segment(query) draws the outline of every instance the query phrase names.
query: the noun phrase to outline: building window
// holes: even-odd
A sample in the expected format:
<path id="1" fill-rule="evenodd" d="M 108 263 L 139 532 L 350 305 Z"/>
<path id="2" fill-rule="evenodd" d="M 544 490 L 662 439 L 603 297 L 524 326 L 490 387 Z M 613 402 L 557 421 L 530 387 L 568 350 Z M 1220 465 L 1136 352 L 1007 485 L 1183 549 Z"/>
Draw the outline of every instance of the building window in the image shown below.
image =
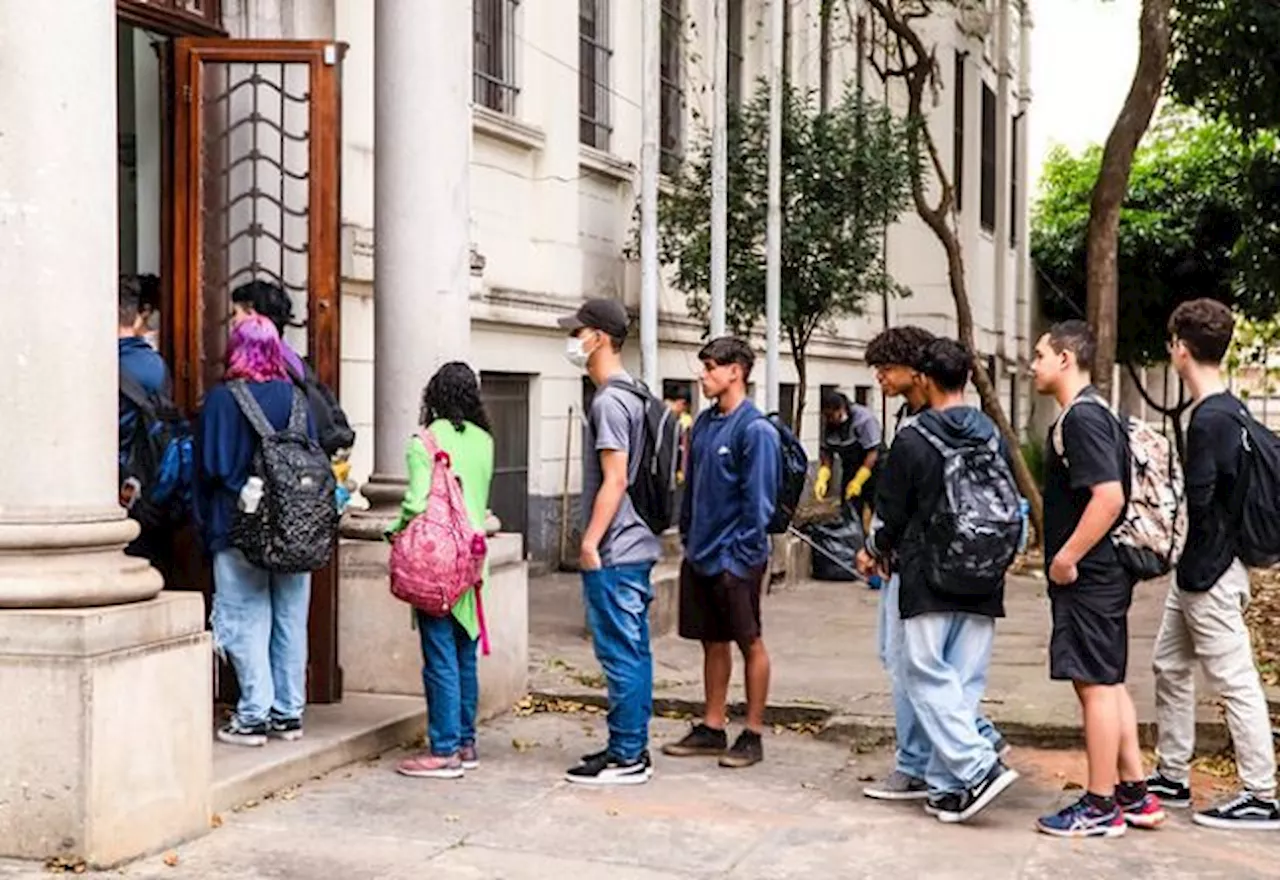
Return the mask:
<path id="1" fill-rule="evenodd" d="M 580 139 L 582 143 L 600 150 L 608 150 L 611 129 L 609 72 L 612 53 L 609 26 L 609 0 L 580 0 Z"/>
<path id="2" fill-rule="evenodd" d="M 744 0 L 729 0 L 727 20 L 727 102 L 729 107 L 741 106 L 743 89 L 742 76 L 744 63 L 743 32 L 743 8 Z"/>
<path id="3" fill-rule="evenodd" d="M 660 56 L 660 142 L 661 152 L 660 167 L 663 174 L 673 175 L 678 172 L 683 156 L 683 132 L 684 98 L 682 88 L 683 37 L 683 19 L 682 0 L 661 0 Z"/>
<path id="4" fill-rule="evenodd" d="M 854 391 L 855 403 L 863 407 L 869 407 L 871 396 L 871 386 L 867 385 L 856 385 Z"/>
<path id="5" fill-rule="evenodd" d="M 1020 146 L 1023 135 L 1022 129 L 1025 119 L 1025 114 L 1019 114 L 1013 118 L 1011 129 L 1011 143 L 1010 208 L 1010 246 L 1015 247 L 1018 243 L 1020 231 L 1019 224 L 1021 215 L 1020 206 L 1020 183 L 1019 176 L 1021 172 L 1019 165 Z"/>
<path id="6" fill-rule="evenodd" d="M 474 51 L 473 98 L 476 104 L 504 114 L 514 115 L 516 100 L 519 90 L 516 81 L 516 16 L 519 0 L 474 0 L 473 14 L 474 30 Z"/>
<path id="7" fill-rule="evenodd" d="M 996 101 L 994 92 L 984 83 L 982 93 L 981 175 L 980 223 L 983 229 L 990 232 L 994 230 L 996 209 Z"/>
<path id="8" fill-rule="evenodd" d="M 795 402 L 797 387 L 794 383 L 779 383 L 779 418 L 790 430 L 795 431 L 794 417 L 795 413 Z"/>
<path id="9" fill-rule="evenodd" d="M 953 102 L 953 181 L 957 211 L 962 210 L 963 202 L 965 123 L 965 100 L 966 90 L 965 53 L 955 52 L 955 76 Z"/>

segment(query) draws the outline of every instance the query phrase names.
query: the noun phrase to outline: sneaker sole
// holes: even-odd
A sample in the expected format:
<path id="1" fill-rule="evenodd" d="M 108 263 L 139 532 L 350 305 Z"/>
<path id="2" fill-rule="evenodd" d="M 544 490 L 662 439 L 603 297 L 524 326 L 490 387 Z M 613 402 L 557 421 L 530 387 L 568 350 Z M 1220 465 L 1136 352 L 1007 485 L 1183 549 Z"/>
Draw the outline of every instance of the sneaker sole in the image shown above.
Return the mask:
<path id="1" fill-rule="evenodd" d="M 744 769 L 763 762 L 763 757 L 746 759 L 742 758 L 733 758 L 726 756 L 722 756 L 718 762 L 720 767 L 728 769 Z"/>
<path id="2" fill-rule="evenodd" d="M 463 778 L 465 774 L 465 770 L 461 768 L 438 770 L 432 770 L 416 771 L 397 768 L 397 774 L 411 778 L 436 779 L 447 780 Z"/>
<path id="3" fill-rule="evenodd" d="M 640 785 L 649 782 L 652 776 L 651 770 L 645 772 L 620 776 L 598 777 L 586 777 L 574 776 L 566 773 L 564 779 L 573 784 L 596 787 L 621 786 L 627 786 Z"/>
<path id="4" fill-rule="evenodd" d="M 1108 838 L 1116 838 L 1124 836 L 1127 831 L 1127 824 L 1106 826 L 1084 830 L 1075 830 L 1065 831 L 1049 828 L 1037 823 L 1036 827 L 1039 832 L 1053 837 L 1065 839 Z"/>
<path id="5" fill-rule="evenodd" d="M 1167 815 L 1161 811 L 1160 813 L 1141 815 L 1125 815 L 1124 818 L 1127 825 L 1138 829 L 1153 830 L 1164 824 L 1167 819 Z"/>
<path id="6" fill-rule="evenodd" d="M 938 819 L 942 822 L 948 824 L 955 824 L 967 821 L 987 807 L 1001 794 L 1021 777 L 1016 770 L 1008 769 L 1002 775 L 998 777 L 976 801 L 960 813 L 953 813 L 939 812 Z"/>
<path id="7" fill-rule="evenodd" d="M 876 800 L 892 802 L 927 800 L 928 796 L 928 790 L 903 792 L 864 788 L 863 793 L 865 797 Z"/>
<path id="8" fill-rule="evenodd" d="M 1187 809 L 1191 807 L 1192 803 L 1191 798 L 1183 799 L 1173 799 L 1167 798 L 1155 792 L 1151 792 L 1160 800 L 1162 806 L 1166 808 L 1181 809 Z"/>
<path id="9" fill-rule="evenodd" d="M 479 761 L 464 761 L 462 764 L 464 771 L 474 771 L 479 769 Z"/>
<path id="10" fill-rule="evenodd" d="M 673 745 L 662 746 L 662 754 L 671 757 L 683 758 L 688 757 L 718 757 L 723 756 L 727 750 L 727 747 L 715 749 L 682 747 Z"/>
<path id="11" fill-rule="evenodd" d="M 1193 823 L 1205 827 L 1218 830 L 1243 831 L 1273 831 L 1280 830 L 1280 820 L 1234 820 L 1220 819 L 1199 814 L 1195 814 L 1192 818 Z"/>
<path id="12" fill-rule="evenodd" d="M 303 731 L 276 732 L 269 733 L 270 738 L 288 742 L 295 742 L 303 738 Z"/>
<path id="13" fill-rule="evenodd" d="M 227 744 L 244 747 L 262 747 L 266 745 L 268 739 L 266 735 L 251 735 L 247 736 L 237 735 L 227 735 L 219 731 L 216 735 L 216 739 L 221 742 Z"/>

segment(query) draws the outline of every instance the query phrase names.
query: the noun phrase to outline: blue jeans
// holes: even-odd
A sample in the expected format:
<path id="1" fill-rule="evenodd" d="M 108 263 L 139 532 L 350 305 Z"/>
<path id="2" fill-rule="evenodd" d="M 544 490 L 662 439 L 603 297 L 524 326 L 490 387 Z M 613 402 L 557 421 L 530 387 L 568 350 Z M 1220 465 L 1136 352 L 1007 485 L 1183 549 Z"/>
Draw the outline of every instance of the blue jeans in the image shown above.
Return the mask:
<path id="1" fill-rule="evenodd" d="M 606 676 L 609 701 L 607 720 L 609 731 L 608 751 L 616 760 L 629 761 L 637 760 L 648 745 L 649 723 L 652 713 L 653 670 L 648 613 L 653 594 L 650 582 L 652 563 L 608 567 L 582 573 L 585 605 L 596 657 Z"/>
<path id="2" fill-rule="evenodd" d="M 452 616 L 435 617 L 416 610 L 416 624 L 419 632 L 423 657 L 422 676 L 428 711 L 428 743 L 433 755 L 448 757 L 456 754 L 462 746 L 474 744 L 476 739 L 476 718 L 478 699 L 477 644 Z"/>
<path id="3" fill-rule="evenodd" d="M 900 576 L 894 573 L 881 592 L 879 611 L 879 654 L 882 664 L 890 678 L 895 721 L 896 747 L 896 770 L 917 779 L 924 779 L 930 760 L 932 747 L 906 692 L 901 664 L 902 660 L 903 622 L 900 616 L 899 600 Z M 1000 741 L 1001 735 L 990 720 L 980 713 L 975 721 L 980 735 L 994 745 Z M 980 695 L 985 692 L 985 669 Z"/>
<path id="4" fill-rule="evenodd" d="M 215 649 L 231 661 L 241 692 L 235 715 L 242 724 L 255 725 L 273 718 L 292 720 L 301 718 L 305 707 L 309 608 L 311 585 L 311 573 L 276 574 L 250 564 L 239 550 L 226 550 L 215 554 L 213 568 L 215 588 L 211 619 Z"/>
<path id="5" fill-rule="evenodd" d="M 992 618 L 969 614 L 947 612 L 923 614 L 906 620 L 903 625 L 902 658 L 903 683 L 918 723 L 932 747 L 924 778 L 932 792 L 949 792 L 967 789 L 982 779 L 997 760 L 992 744 L 979 733 L 975 716 L 983 693 L 994 639 L 995 624 Z"/>

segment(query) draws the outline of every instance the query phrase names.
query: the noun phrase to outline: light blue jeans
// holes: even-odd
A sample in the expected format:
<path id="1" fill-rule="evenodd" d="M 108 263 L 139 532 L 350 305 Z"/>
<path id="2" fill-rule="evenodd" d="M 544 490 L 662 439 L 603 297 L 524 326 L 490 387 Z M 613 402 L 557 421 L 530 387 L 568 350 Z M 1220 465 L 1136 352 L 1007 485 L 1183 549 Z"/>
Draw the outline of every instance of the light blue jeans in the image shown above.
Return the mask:
<path id="1" fill-rule="evenodd" d="M 243 725 L 257 725 L 271 718 L 292 720 L 301 718 L 305 707 L 309 608 L 311 584 L 311 573 L 276 574 L 250 564 L 239 550 L 227 550 L 215 554 L 213 569 L 215 589 L 211 619 L 215 649 L 232 663 L 241 692 L 235 715 Z"/>
<path id="2" fill-rule="evenodd" d="M 919 615 L 904 621 L 902 651 L 903 683 L 919 725 L 932 747 L 924 778 L 932 792 L 960 791 L 972 787 L 988 773 L 998 758 L 991 743 L 979 733 L 975 714 L 985 686 L 996 626 L 992 618 L 964 613 L 944 612 Z"/>
<path id="3" fill-rule="evenodd" d="M 419 610 L 415 612 L 423 656 L 422 676 L 428 711 L 428 744 L 433 755 L 447 757 L 456 754 L 462 747 L 475 744 L 478 697 L 477 644 L 451 614 L 444 617 L 434 617 Z"/>
<path id="4" fill-rule="evenodd" d="M 900 576 L 894 573 L 882 590 L 880 597 L 878 634 L 880 660 L 890 679 L 895 719 L 896 761 L 895 769 L 916 779 L 924 779 L 930 760 L 932 747 L 906 692 L 902 671 L 903 622 L 900 616 L 899 600 Z M 1003 738 L 989 719 L 980 714 L 975 718 L 979 733 L 994 746 Z M 986 685 L 986 670 L 984 666 L 981 697 Z"/>
<path id="5" fill-rule="evenodd" d="M 648 613 L 653 594 L 650 579 L 652 563 L 606 567 L 600 570 L 583 572 L 584 599 L 596 657 L 606 676 L 609 704 L 607 716 L 609 755 L 628 763 L 639 758 L 648 745 L 650 719 L 652 714 L 653 670 Z"/>

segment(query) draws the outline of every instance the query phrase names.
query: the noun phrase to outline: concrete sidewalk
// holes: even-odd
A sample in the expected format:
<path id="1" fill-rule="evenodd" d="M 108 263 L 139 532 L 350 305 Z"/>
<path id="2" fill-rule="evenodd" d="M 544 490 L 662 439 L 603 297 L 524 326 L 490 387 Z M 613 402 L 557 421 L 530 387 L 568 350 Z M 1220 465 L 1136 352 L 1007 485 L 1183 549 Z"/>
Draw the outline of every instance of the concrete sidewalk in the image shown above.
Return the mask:
<path id="1" fill-rule="evenodd" d="M 1025 777 L 969 826 L 945 826 L 925 815 L 918 804 L 882 804 L 861 796 L 863 782 L 884 772 L 892 759 L 886 750 L 862 755 L 842 745 L 790 733 L 766 737 L 766 762 L 744 771 L 722 770 L 709 760 L 672 760 L 657 754 L 655 779 L 648 785 L 625 789 L 589 789 L 562 782 L 562 773 L 579 755 L 602 747 L 604 722 L 598 715 L 542 715 L 503 718 L 481 730 L 482 768 L 459 781 L 408 780 L 393 773 L 394 762 L 403 752 L 347 768 L 222 818 L 221 827 L 199 840 L 116 871 L 84 876 L 190 880 L 458 880 L 574 878 L 578 880 L 738 880 L 812 880 L 816 878 L 1040 880 L 1062 877 L 1156 877 L 1165 880 L 1260 880 L 1275 877 L 1280 858 L 1280 834 L 1214 832 L 1191 825 L 1184 811 L 1158 832 L 1133 832 L 1120 840 L 1062 841 L 1034 833 L 1033 818 L 1077 796 L 1084 758 L 1078 753 L 1015 749 L 1010 761 Z M 38 865 L 0 862 L 2 880 L 34 880 L 47 876 Z M 655 742 L 680 735 L 683 724 L 659 720 L 653 728 Z M 1213 794 L 1199 778 L 1201 796 Z"/>
<path id="2" fill-rule="evenodd" d="M 877 654 L 878 594 L 858 584 L 803 581 L 789 589 L 775 589 L 763 602 L 765 640 L 772 656 L 771 721 L 805 722 L 822 725 L 830 735 L 881 743 L 892 736 L 892 713 L 887 681 Z M 1078 704 L 1070 685 L 1048 679 L 1047 649 L 1050 621 L 1044 581 L 1033 576 L 1010 577 L 1006 595 L 1007 616 L 998 626 L 985 709 L 1014 743 L 1068 746 L 1080 743 Z M 531 688 L 537 695 L 600 703 L 605 695 L 603 679 L 584 632 L 580 585 L 577 576 L 555 573 L 530 582 Z M 1168 586 L 1163 581 L 1142 584 L 1136 590 L 1130 618 L 1129 680 L 1148 742 L 1154 718 L 1152 648 Z M 670 636 L 654 640 L 656 711 L 681 714 L 700 711 L 702 660 L 699 645 Z M 1203 684 L 1200 688 L 1201 751 L 1215 751 L 1227 744 L 1220 713 Z M 740 662 L 735 669 L 732 699 L 742 699 Z"/>

